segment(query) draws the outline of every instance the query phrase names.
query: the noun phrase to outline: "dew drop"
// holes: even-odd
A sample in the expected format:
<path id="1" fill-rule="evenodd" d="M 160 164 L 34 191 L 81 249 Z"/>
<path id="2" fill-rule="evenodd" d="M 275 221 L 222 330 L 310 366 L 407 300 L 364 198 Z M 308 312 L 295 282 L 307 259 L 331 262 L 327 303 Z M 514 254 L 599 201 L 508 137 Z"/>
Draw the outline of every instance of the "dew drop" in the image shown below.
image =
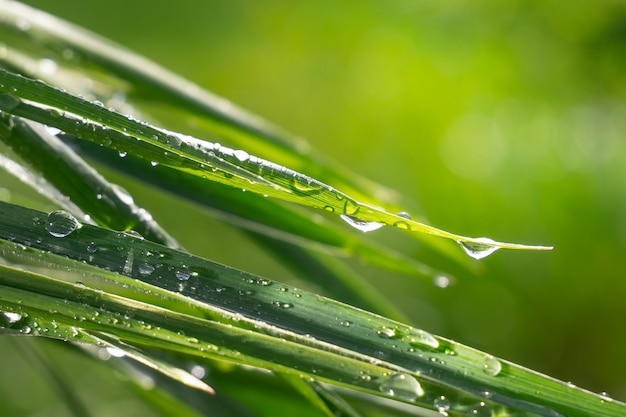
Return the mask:
<path id="1" fill-rule="evenodd" d="M 484 258 L 488 256 L 500 248 L 494 245 L 495 241 L 491 239 L 482 237 L 480 238 L 476 238 L 474 242 L 462 241 L 456 241 L 468 255 L 473 258 L 478 260 Z"/>
<path id="2" fill-rule="evenodd" d="M 146 263 L 141 263 L 143 264 L 139 265 L 138 270 L 141 275 L 150 275 L 154 272 L 155 268 L 151 265 Z"/>
<path id="3" fill-rule="evenodd" d="M 2 312 L 2 313 L 7 324 L 13 324 L 17 322 L 22 319 L 22 315 L 18 313 L 10 312 Z"/>
<path id="4" fill-rule="evenodd" d="M 121 158 L 123 158 L 127 156 L 127 152 L 125 151 L 119 151 L 118 153 Z"/>
<path id="5" fill-rule="evenodd" d="M 74 216 L 67 212 L 62 210 L 57 210 L 49 213 L 45 228 L 52 236 L 60 238 L 68 236 L 74 231 L 82 226 Z"/>
<path id="6" fill-rule="evenodd" d="M 451 283 L 451 279 L 447 276 L 443 275 L 436 275 L 433 279 L 433 281 L 434 285 L 440 288 L 445 288 L 449 287 Z"/>
<path id="7" fill-rule="evenodd" d="M 359 203 L 357 201 L 347 198 L 346 199 L 344 203 L 344 214 L 348 216 L 353 216 L 359 211 L 360 207 Z"/>
<path id="8" fill-rule="evenodd" d="M 5 111 L 9 112 L 19 105 L 21 102 L 21 100 L 15 96 L 10 94 L 9 94 L 4 93 L 0 94 L 0 108 Z"/>
<path id="9" fill-rule="evenodd" d="M 250 156 L 246 151 L 242 150 L 235 150 L 233 153 L 236 158 L 240 161 L 243 162 L 247 161 L 250 157 Z"/>
<path id="10" fill-rule="evenodd" d="M 96 252 L 97 250 L 97 245 L 92 240 L 87 246 L 87 252 L 92 254 Z"/>
<path id="11" fill-rule="evenodd" d="M 383 224 L 376 222 L 367 221 L 363 221 L 355 217 L 350 216 L 345 214 L 339 216 L 347 223 L 351 226 L 363 232 L 369 232 L 377 230 L 384 226 Z"/>
<path id="12" fill-rule="evenodd" d="M 377 335 L 382 338 L 389 339 L 398 337 L 397 336 L 396 331 L 395 329 L 384 326 L 383 326 L 378 330 L 377 331 Z"/>
<path id="13" fill-rule="evenodd" d="M 186 265 L 182 265 L 181 267 L 176 270 L 175 274 L 178 279 L 182 281 L 186 281 L 190 278 L 191 274 L 188 267 Z"/>
<path id="14" fill-rule="evenodd" d="M 390 396 L 409 401 L 414 401 L 419 397 L 424 395 L 423 389 L 418 381 L 413 376 L 402 373 L 394 373 L 384 380 L 379 387 L 380 391 Z"/>
<path id="15" fill-rule="evenodd" d="M 402 211 L 403 212 L 399 212 L 395 214 L 399 217 L 401 217 L 410 220 L 412 220 L 412 215 L 411 217 L 410 213 Z"/>
<path id="16" fill-rule="evenodd" d="M 296 193 L 301 194 L 309 195 L 313 194 L 317 194 L 321 192 L 323 188 L 321 184 L 305 176 L 295 175 L 293 179 L 292 188 Z"/>
<path id="17" fill-rule="evenodd" d="M 435 349 L 439 347 L 439 343 L 435 337 L 431 334 L 427 332 L 422 330 L 412 329 L 409 333 L 404 336 L 404 340 L 409 344 L 413 346 L 425 346 L 430 347 Z"/>
<path id="18" fill-rule="evenodd" d="M 348 327 L 352 326 L 353 323 L 349 321 L 345 320 L 343 321 L 341 321 L 340 324 L 342 327 Z"/>
<path id="19" fill-rule="evenodd" d="M 483 364 L 483 371 L 488 375 L 493 376 L 497 376 L 500 372 L 502 368 L 502 366 L 501 362 L 492 356 L 488 356 L 485 360 Z"/>
<path id="20" fill-rule="evenodd" d="M 155 167 L 156 166 L 159 164 L 157 161 L 152 161 L 150 162 L 151 166 Z"/>

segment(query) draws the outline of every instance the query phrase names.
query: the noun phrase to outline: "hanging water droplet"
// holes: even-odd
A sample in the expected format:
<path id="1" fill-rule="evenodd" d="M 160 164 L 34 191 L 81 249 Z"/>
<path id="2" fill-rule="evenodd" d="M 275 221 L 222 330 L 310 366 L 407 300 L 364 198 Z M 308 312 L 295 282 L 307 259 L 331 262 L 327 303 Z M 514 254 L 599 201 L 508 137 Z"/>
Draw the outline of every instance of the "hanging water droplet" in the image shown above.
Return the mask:
<path id="1" fill-rule="evenodd" d="M 463 241 L 456 241 L 468 255 L 473 258 L 478 260 L 484 258 L 488 256 L 500 248 L 494 245 L 495 241 L 491 239 L 483 237 L 475 238 L 473 242 Z"/>
<path id="2" fill-rule="evenodd" d="M 413 376 L 402 373 L 394 373 L 384 380 L 379 387 L 380 391 L 390 396 L 409 401 L 414 401 L 425 394 L 420 384 Z"/>
<path id="3" fill-rule="evenodd" d="M 45 228 L 52 236 L 61 238 L 70 235 L 74 231 L 78 229 L 82 226 L 74 216 L 67 212 L 62 210 L 57 210 L 49 213 Z"/>
<path id="4" fill-rule="evenodd" d="M 119 151 L 118 153 L 121 158 L 123 158 L 127 156 L 127 152 L 125 151 Z"/>
<path id="5" fill-rule="evenodd" d="M 483 371 L 488 375 L 493 376 L 497 376 L 500 372 L 502 368 L 502 366 L 501 362 L 492 356 L 487 356 L 483 364 Z"/>
<path id="6" fill-rule="evenodd" d="M 160 163 L 156 161 L 152 161 L 150 162 L 151 166 L 155 167 L 156 166 Z"/>
<path id="7" fill-rule="evenodd" d="M 425 331 L 416 329 L 411 329 L 411 331 L 404 336 L 404 340 L 409 344 L 416 347 L 421 346 L 427 346 L 435 349 L 439 347 L 439 343 L 435 337 L 431 334 Z"/>
<path id="8" fill-rule="evenodd" d="M 1 94 L 0 95 L 0 109 L 9 112 L 19 105 L 22 101 L 17 97 L 16 96 L 9 94 L 3 93 Z"/>
<path id="9" fill-rule="evenodd" d="M 176 270 L 175 274 L 178 279 L 181 280 L 185 281 L 189 279 L 191 275 L 189 269 L 186 265 L 182 265 L 181 267 Z"/>
<path id="10" fill-rule="evenodd" d="M 364 221 L 354 217 L 344 214 L 339 216 L 347 223 L 351 226 L 363 232 L 369 232 L 374 231 L 383 227 L 383 224 L 376 222 L 368 221 Z"/>
<path id="11" fill-rule="evenodd" d="M 451 406 L 450 402 L 444 395 L 438 397 L 433 401 L 433 405 L 442 416 L 448 416 L 448 410 L 449 410 Z"/>

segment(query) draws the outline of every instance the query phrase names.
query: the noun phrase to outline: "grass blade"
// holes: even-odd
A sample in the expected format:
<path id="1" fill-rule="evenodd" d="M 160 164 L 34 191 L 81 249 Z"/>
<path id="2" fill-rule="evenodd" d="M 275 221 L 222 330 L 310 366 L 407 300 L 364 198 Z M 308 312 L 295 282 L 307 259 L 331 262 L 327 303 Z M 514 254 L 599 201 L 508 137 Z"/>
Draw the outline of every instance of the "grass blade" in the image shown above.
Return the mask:
<path id="1" fill-rule="evenodd" d="M 315 179 L 263 159 L 250 155 L 245 150 L 236 150 L 187 136 L 165 131 L 120 114 L 48 86 L 41 82 L 0 70 L 0 110 L 52 126 L 119 151 L 122 157 L 129 152 L 142 155 L 153 165 L 160 164 L 233 187 L 305 206 L 316 208 L 340 215 L 348 224 L 364 232 L 375 230 L 386 225 L 405 230 L 433 235 L 457 241 L 469 256 L 479 259 L 501 248 L 524 250 L 550 250 L 552 247 L 524 245 L 500 242 L 485 238 L 471 238 L 451 233 L 420 223 L 403 213 L 394 214 L 358 201 L 354 198 Z M 31 100 L 46 106 L 51 106 L 65 113 L 57 113 L 26 103 L 22 99 Z M 67 112 L 83 118 L 70 117 Z M 102 129 L 107 131 L 106 139 L 102 133 Z"/>
<path id="2" fill-rule="evenodd" d="M 624 412 L 624 405 L 544 376 L 451 341 L 334 301 L 219 265 L 127 235 L 84 225 L 61 239 L 46 232 L 45 214 L 3 203 L 0 207 L 0 235 L 3 256 L 10 262 L 50 264 L 54 256 L 49 251 L 70 257 L 58 278 L 74 281 L 67 268 L 81 272 L 81 277 L 93 274 L 98 290 L 67 284 L 5 266 L 1 275 L 3 308 L 29 312 L 40 321 L 66 321 L 69 326 L 114 334 L 126 343 L 170 349 L 186 354 L 225 359 L 298 375 L 306 374 L 315 379 L 430 408 L 443 397 L 450 403 L 450 415 L 475 415 L 488 409 L 496 413 L 518 410 L 530 415 L 557 416 L 618 416 Z M 98 251 L 90 254 L 84 249 L 89 242 L 97 242 Z M 135 299 L 155 300 L 153 304 L 126 298 L 130 292 Z M 128 316 L 113 325 L 117 313 Z M 149 287 L 140 286 L 134 279 L 143 280 Z M 98 317 L 93 320 L 94 306 L 98 306 Z M 30 242 L 30 248 L 15 245 Z M 146 264 L 155 268 L 146 274 Z M 129 276 L 126 280 L 114 272 Z"/>

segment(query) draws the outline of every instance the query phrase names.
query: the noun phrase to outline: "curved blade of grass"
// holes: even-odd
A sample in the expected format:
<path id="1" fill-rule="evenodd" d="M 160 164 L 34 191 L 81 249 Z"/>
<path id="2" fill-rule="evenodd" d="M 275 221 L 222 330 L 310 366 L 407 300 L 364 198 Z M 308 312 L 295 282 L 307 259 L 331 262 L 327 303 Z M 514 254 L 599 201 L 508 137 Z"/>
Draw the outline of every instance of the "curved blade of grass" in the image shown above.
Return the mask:
<path id="1" fill-rule="evenodd" d="M 67 62 L 67 50 L 72 51 L 72 56 L 79 61 L 82 71 L 99 66 L 108 75 L 114 75 L 125 84 L 130 84 L 125 93 L 131 97 L 142 98 L 149 102 L 159 102 L 198 116 L 211 125 L 210 130 L 230 140 L 233 144 L 256 152 L 269 151 L 273 159 L 302 171 L 309 172 L 318 177 L 331 179 L 359 199 L 377 204 L 369 195 L 377 196 L 387 201 L 396 199 L 397 193 L 354 174 L 331 162 L 315 151 L 302 139 L 290 134 L 260 118 L 249 113 L 185 80 L 150 61 L 83 29 L 43 12 L 17 3 L 2 1 L 0 5 L 1 18 L 0 24 L 14 33 L 27 38 L 29 43 L 42 45 L 49 54 L 56 52 L 60 63 Z M 50 77 L 50 73 L 39 72 L 38 78 Z M 368 190 L 365 194 L 360 190 Z"/>
<path id="2" fill-rule="evenodd" d="M 484 238 L 472 238 L 454 234 L 420 223 L 401 213 L 395 214 L 360 202 L 352 197 L 317 180 L 266 160 L 249 155 L 246 151 L 227 148 L 217 144 L 162 130 L 94 104 L 36 81 L 1 70 L 0 76 L 0 110 L 52 126 L 119 151 L 122 157 L 128 152 L 143 156 L 153 164 L 160 164 L 220 183 L 305 206 L 321 209 L 340 215 L 352 226 L 363 231 L 374 230 L 387 224 L 400 229 L 443 237 L 459 242 L 467 253 L 478 259 L 487 255 L 500 248 L 524 250 L 550 250 L 552 247 L 524 245 L 500 242 Z M 82 117 L 81 119 L 26 103 L 23 98 Z M 107 130 L 107 139 L 103 140 L 102 130 Z"/>
<path id="3" fill-rule="evenodd" d="M 96 290 L 61 282 L 51 278 L 6 267 L 0 275 L 0 298 L 4 309 L 29 309 L 29 314 L 48 320 L 67 321 L 69 326 L 113 334 L 131 345 L 168 349 L 192 355 L 225 359 L 298 375 L 303 374 L 315 379 L 431 408 L 437 400 L 450 402 L 449 415 L 473 415 L 490 410 L 497 413 L 519 411 L 529 415 L 558 416 L 620 416 L 626 409 L 626 405 L 555 380 L 451 341 L 319 296 L 229 268 L 128 235 L 84 225 L 63 238 L 52 237 L 46 230 L 46 214 L 0 202 L 0 242 L 4 259 L 21 258 L 41 265 L 58 264 L 58 278 L 73 282 L 77 276 L 92 275 L 92 279 L 101 279 Z M 97 251 L 90 253 L 84 249 L 92 242 L 97 242 Z M 61 260 L 50 252 L 73 259 Z"/>

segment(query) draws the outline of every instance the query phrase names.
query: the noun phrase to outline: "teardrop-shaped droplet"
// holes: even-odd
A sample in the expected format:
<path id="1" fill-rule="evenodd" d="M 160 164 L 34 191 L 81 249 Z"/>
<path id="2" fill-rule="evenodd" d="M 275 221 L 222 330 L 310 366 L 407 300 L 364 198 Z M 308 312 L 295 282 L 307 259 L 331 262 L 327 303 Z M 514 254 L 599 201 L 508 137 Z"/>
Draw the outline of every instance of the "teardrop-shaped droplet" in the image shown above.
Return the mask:
<path id="1" fill-rule="evenodd" d="M 61 238 L 70 235 L 74 231 L 82 226 L 74 216 L 67 212 L 62 210 L 57 210 L 49 213 L 45 228 L 52 236 Z"/>
<path id="2" fill-rule="evenodd" d="M 379 387 L 380 391 L 390 396 L 409 401 L 414 401 L 419 397 L 424 396 L 424 391 L 417 379 L 410 375 L 402 373 L 394 373 L 384 380 Z"/>
<path id="3" fill-rule="evenodd" d="M 486 257 L 498 250 L 500 248 L 494 244 L 497 242 L 489 238 L 481 237 L 475 239 L 471 242 L 467 241 L 456 241 L 468 255 L 473 258 L 478 260 Z"/>
<path id="4" fill-rule="evenodd" d="M 348 215 L 342 214 L 340 217 L 347 223 L 351 226 L 363 232 L 369 232 L 374 231 L 384 226 L 382 223 L 368 221 L 364 221 L 354 217 Z"/>

